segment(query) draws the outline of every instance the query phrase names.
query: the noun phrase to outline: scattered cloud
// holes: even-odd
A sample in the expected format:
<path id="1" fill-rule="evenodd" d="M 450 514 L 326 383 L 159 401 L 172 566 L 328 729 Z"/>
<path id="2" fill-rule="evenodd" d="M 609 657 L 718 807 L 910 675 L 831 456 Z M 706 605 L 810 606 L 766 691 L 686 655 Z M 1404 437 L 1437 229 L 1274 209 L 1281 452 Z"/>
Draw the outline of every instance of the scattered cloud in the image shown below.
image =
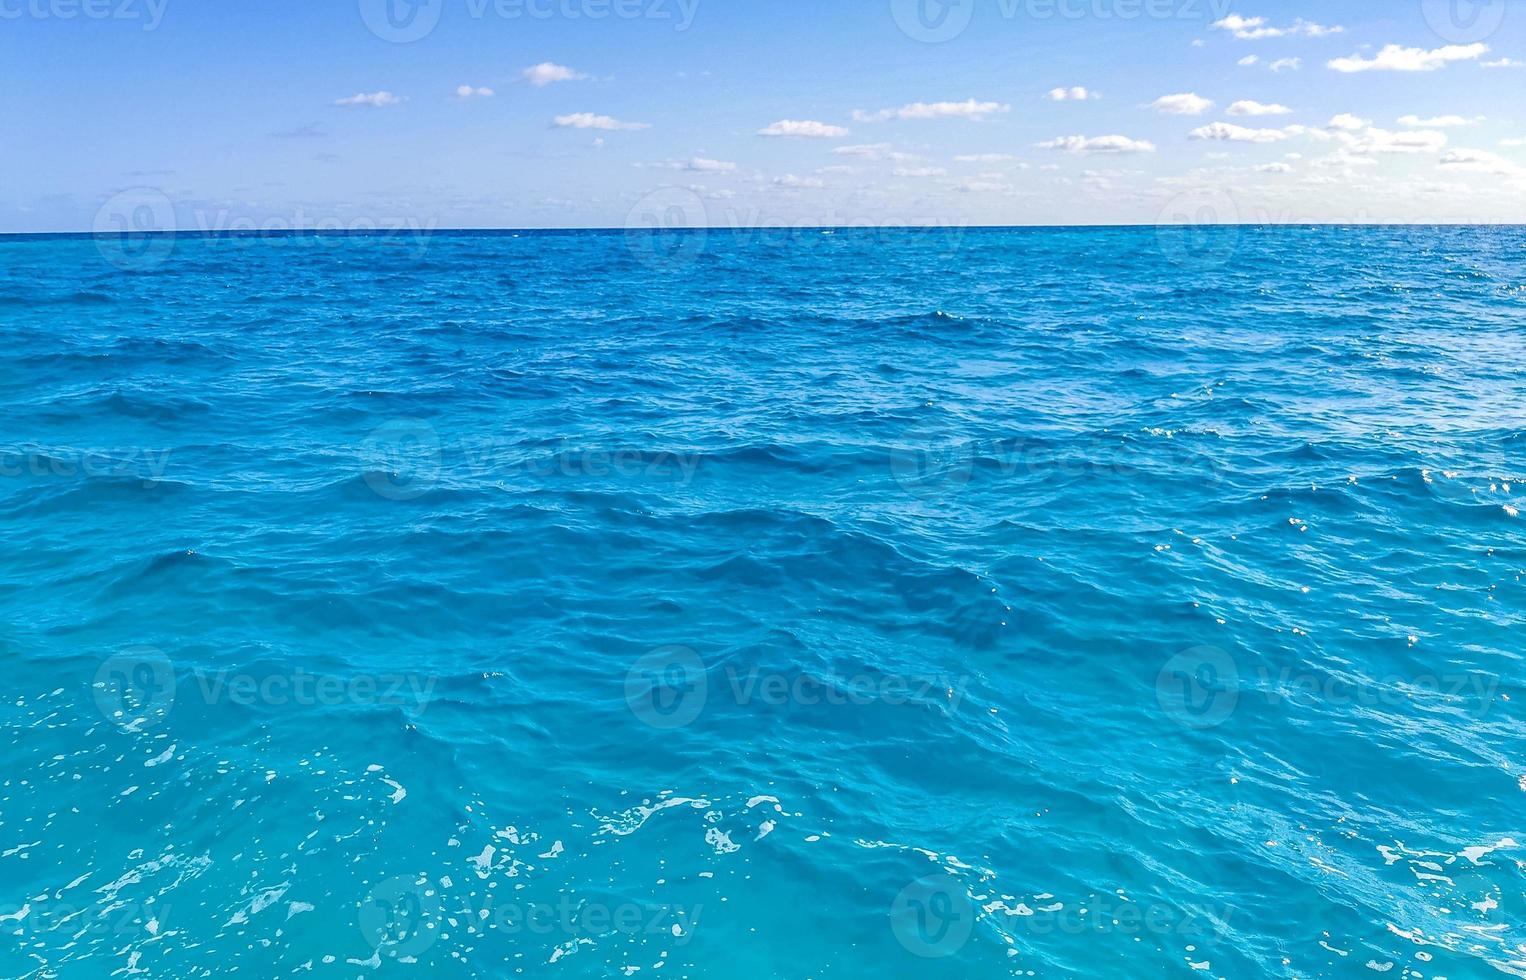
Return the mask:
<path id="1" fill-rule="evenodd" d="M 1446 146 L 1449 137 L 1443 132 L 1431 129 L 1394 132 L 1375 127 L 1371 121 L 1349 114 L 1341 114 L 1332 118 L 1325 128 L 1325 135 L 1338 141 L 1343 147 L 1342 161 L 1350 165 L 1352 156 L 1364 157 L 1376 154 L 1397 154 L 1438 152 Z"/>
<path id="2" fill-rule="evenodd" d="M 1257 40 L 1288 37 L 1324 38 L 1345 32 L 1343 27 L 1323 25 L 1300 18 L 1288 27 L 1272 27 L 1264 17 L 1246 17 L 1236 14 L 1232 14 L 1211 24 L 1211 28 L 1230 32 L 1239 40 Z"/>
<path id="3" fill-rule="evenodd" d="M 560 82 L 585 80 L 590 76 L 566 66 L 550 62 L 544 62 L 526 69 L 522 73 L 522 78 L 534 87 L 543 87 Z"/>
<path id="4" fill-rule="evenodd" d="M 1500 145 L 1509 148 L 1513 148 L 1526 147 L 1526 138 L 1509 138 L 1501 140 Z"/>
<path id="5" fill-rule="evenodd" d="M 1349 113 L 1344 113 L 1334 116 L 1327 124 L 1327 128 L 1348 131 L 1357 131 L 1365 129 L 1373 125 L 1371 120 L 1361 118 Z"/>
<path id="6" fill-rule="evenodd" d="M 1354 152 L 1365 153 L 1393 154 L 1439 152 L 1448 144 L 1450 138 L 1443 132 L 1432 130 L 1414 130 L 1400 133 L 1374 128 L 1363 132 L 1363 141 L 1353 148 Z"/>
<path id="7" fill-rule="evenodd" d="M 1237 65 L 1244 67 L 1248 67 L 1253 66 L 1259 63 L 1261 59 L 1258 55 L 1251 54 L 1243 57 L 1238 60 Z"/>
<path id="8" fill-rule="evenodd" d="M 834 155 L 857 157 L 872 160 L 906 161 L 916 159 L 916 155 L 903 152 L 896 151 L 890 143 L 878 143 L 874 144 L 851 145 L 836 147 L 833 151 Z"/>
<path id="9" fill-rule="evenodd" d="M 901 178 L 921 178 L 945 176 L 947 171 L 941 168 L 931 167 L 923 167 L 919 168 L 897 168 L 892 171 L 893 176 Z"/>
<path id="10" fill-rule="evenodd" d="M 1100 94 L 1092 91 L 1082 86 L 1074 86 L 1069 88 L 1059 87 L 1050 90 L 1046 96 L 1049 100 L 1058 102 L 1069 101 L 1081 101 L 1096 100 L 1100 98 Z"/>
<path id="11" fill-rule="evenodd" d="M 1010 105 L 996 102 L 981 102 L 972 98 L 962 102 L 912 103 L 897 109 L 885 109 L 871 114 L 857 109 L 853 114 L 856 121 L 867 122 L 885 121 L 890 119 L 917 120 L 960 118 L 979 122 L 992 115 L 1010 111 Z"/>
<path id="12" fill-rule="evenodd" d="M 1223 122 L 1216 122 L 1191 131 L 1189 138 L 1193 140 L 1259 143 L 1275 142 L 1287 139 L 1301 129 L 1297 127 L 1286 129 L 1256 129 Z"/>
<path id="13" fill-rule="evenodd" d="M 1481 67 L 1488 69 L 1515 68 L 1526 67 L 1526 63 L 1509 57 L 1504 57 L 1497 60 L 1488 62 L 1483 62 Z"/>
<path id="14" fill-rule="evenodd" d="M 1447 115 L 1430 118 L 1424 118 L 1411 114 L 1398 119 L 1399 124 L 1407 127 L 1422 128 L 1452 128 L 1469 126 L 1483 121 L 1483 117 L 1476 117 L 1470 118 L 1457 115 Z"/>
<path id="15" fill-rule="evenodd" d="M 821 139 L 840 138 L 846 136 L 849 131 L 842 127 L 811 120 L 790 120 L 786 119 L 774 123 L 757 132 L 759 136 L 775 138 L 810 138 Z"/>
<path id="16" fill-rule="evenodd" d="M 554 117 L 554 126 L 560 128 L 587 129 L 611 131 L 648 129 L 651 125 L 643 123 L 624 122 L 609 116 L 583 112 Z"/>
<path id="17" fill-rule="evenodd" d="M 400 104 L 405 100 L 388 91 L 380 91 L 373 93 L 358 93 L 353 96 L 336 100 L 333 105 L 344 107 L 384 108 Z"/>
<path id="18" fill-rule="evenodd" d="M 1154 152 L 1156 148 L 1153 143 L 1120 135 L 1110 135 L 1091 137 L 1077 135 L 1061 137 L 1037 144 L 1037 148 L 1055 150 L 1076 154 L 1117 154 Z"/>
<path id="19" fill-rule="evenodd" d="M 1298 57 L 1288 57 L 1273 61 L 1269 66 L 1270 70 L 1275 73 L 1280 73 L 1284 71 L 1298 71 L 1302 66 L 1302 60 Z"/>
<path id="20" fill-rule="evenodd" d="M 1515 178 L 1526 178 L 1526 168 L 1489 151 L 1458 148 L 1447 152 L 1439 162 L 1439 166 L 1446 169 L 1459 172 L 1477 173 Z"/>
<path id="21" fill-rule="evenodd" d="M 729 173 L 737 170 L 737 164 L 730 162 L 700 157 L 695 157 L 681 165 L 681 169 L 689 172 L 708 173 Z"/>
<path id="22" fill-rule="evenodd" d="M 1167 114 L 1184 115 L 1201 115 L 1214 105 L 1213 101 L 1199 96 L 1194 93 L 1180 93 L 1160 97 L 1147 107 Z"/>
<path id="23" fill-rule="evenodd" d="M 1407 47 L 1391 44 L 1382 48 L 1375 57 L 1367 58 L 1357 55 L 1332 60 L 1327 63 L 1329 68 L 1342 73 L 1355 73 L 1374 70 L 1383 71 L 1417 72 L 1437 70 L 1452 62 L 1475 60 L 1489 52 L 1489 46 L 1482 43 L 1465 45 L 1450 45 L 1431 50 Z"/>
<path id="24" fill-rule="evenodd" d="M 998 163 L 1014 161 L 1016 157 L 1010 154 L 994 153 L 987 153 L 983 154 L 968 154 L 955 156 L 954 161 L 962 163 Z"/>
<path id="25" fill-rule="evenodd" d="M 979 178 L 962 180 L 956 186 L 956 190 L 963 193 L 1011 193 L 1013 189 L 1008 183 L 990 179 Z"/>
<path id="26" fill-rule="evenodd" d="M 825 187 L 825 182 L 817 178 L 802 177 L 792 174 L 788 174 L 781 177 L 775 178 L 773 182 L 776 186 L 795 189 L 812 189 Z"/>
<path id="27" fill-rule="evenodd" d="M 1283 163 L 1269 163 L 1254 167 L 1254 171 L 1260 173 L 1286 174 L 1290 173 L 1294 170 L 1290 165 Z"/>
<path id="28" fill-rule="evenodd" d="M 474 87 L 470 85 L 461 85 L 456 89 L 455 94 L 457 99 L 463 100 L 492 97 L 495 93 L 493 89 L 485 87 Z"/>
<path id="29" fill-rule="evenodd" d="M 1275 103 L 1262 103 L 1252 100 L 1241 100 L 1235 102 L 1228 107 L 1227 114 L 1233 116 L 1266 116 L 1291 114 L 1293 110 L 1283 105 Z"/>

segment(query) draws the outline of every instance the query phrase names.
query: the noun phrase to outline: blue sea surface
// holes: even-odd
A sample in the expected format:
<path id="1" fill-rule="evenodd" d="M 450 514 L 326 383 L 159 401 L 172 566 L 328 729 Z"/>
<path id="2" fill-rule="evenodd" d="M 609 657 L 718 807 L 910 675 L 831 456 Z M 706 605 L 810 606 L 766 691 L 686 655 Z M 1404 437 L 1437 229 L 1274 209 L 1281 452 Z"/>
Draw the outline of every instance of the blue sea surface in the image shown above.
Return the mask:
<path id="1" fill-rule="evenodd" d="M 1526 590 L 1526 229 L 1247 227 L 1206 229 L 902 229 L 0 239 L 0 753 L 0 977 L 210 977 L 1107 978 L 1526 977 Z"/>

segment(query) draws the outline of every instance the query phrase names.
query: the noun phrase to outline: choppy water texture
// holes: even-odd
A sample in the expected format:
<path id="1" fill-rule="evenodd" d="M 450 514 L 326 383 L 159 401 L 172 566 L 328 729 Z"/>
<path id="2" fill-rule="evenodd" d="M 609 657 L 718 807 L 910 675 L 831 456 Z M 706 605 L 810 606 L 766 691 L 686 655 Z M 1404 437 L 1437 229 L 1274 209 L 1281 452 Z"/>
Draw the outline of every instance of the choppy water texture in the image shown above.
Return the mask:
<path id="1" fill-rule="evenodd" d="M 5 694 L 0 700 L 0 977 L 830 977 L 1526 977 L 1526 770 L 1521 727 L 1526 231 L 1283 227 L 1175 234 L 1151 229 L 475 235 L 325 238 L 0 241 L 0 594 Z"/>

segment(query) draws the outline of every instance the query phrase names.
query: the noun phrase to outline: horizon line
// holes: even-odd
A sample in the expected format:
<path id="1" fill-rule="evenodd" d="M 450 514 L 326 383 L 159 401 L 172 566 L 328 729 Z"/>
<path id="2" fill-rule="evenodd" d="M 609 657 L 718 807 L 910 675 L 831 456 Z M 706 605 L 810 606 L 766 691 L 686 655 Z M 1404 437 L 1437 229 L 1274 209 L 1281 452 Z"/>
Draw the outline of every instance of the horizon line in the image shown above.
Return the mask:
<path id="1" fill-rule="evenodd" d="M 182 237 L 191 239 L 304 237 L 315 236 L 358 237 L 396 235 L 428 236 L 432 235 L 613 233 L 653 235 L 678 232 L 847 231 L 946 231 L 954 228 L 969 231 L 1105 230 L 1183 228 L 1205 230 L 1219 228 L 1526 228 L 1526 222 L 1380 222 L 1310 221 L 1296 222 L 1154 223 L 984 224 L 776 225 L 737 226 L 733 225 L 691 225 L 662 228 L 608 226 L 478 227 L 428 228 L 404 225 L 388 227 L 347 229 L 339 228 L 206 229 L 129 231 L 0 231 L 0 241 L 23 239 L 92 239 Z"/>

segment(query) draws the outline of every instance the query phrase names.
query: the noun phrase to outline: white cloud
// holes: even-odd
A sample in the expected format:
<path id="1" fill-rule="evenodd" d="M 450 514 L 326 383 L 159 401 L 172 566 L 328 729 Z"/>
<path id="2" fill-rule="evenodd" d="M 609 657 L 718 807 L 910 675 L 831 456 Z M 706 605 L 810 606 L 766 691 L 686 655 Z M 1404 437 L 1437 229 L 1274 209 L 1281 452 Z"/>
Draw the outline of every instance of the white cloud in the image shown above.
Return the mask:
<path id="1" fill-rule="evenodd" d="M 1289 130 L 1277 129 L 1255 129 L 1222 122 L 1216 122 L 1191 131 L 1189 138 L 1195 140 L 1259 143 L 1275 142 L 1287 139 L 1294 133 Z"/>
<path id="2" fill-rule="evenodd" d="M 1526 147 L 1526 138 L 1509 138 L 1501 140 L 1500 145 L 1509 148 L 1513 148 Z"/>
<path id="3" fill-rule="evenodd" d="M 1227 110 L 1227 114 L 1234 116 L 1263 116 L 1292 114 L 1293 110 L 1283 105 L 1275 103 L 1262 103 L 1252 100 L 1240 100 L 1230 105 Z"/>
<path id="4" fill-rule="evenodd" d="M 1398 121 L 1402 126 L 1420 128 L 1451 128 L 1468 126 L 1482 121 L 1482 117 L 1469 118 L 1457 115 L 1448 115 L 1429 118 L 1423 118 L 1412 114 L 1401 117 Z"/>
<path id="5" fill-rule="evenodd" d="M 609 116 L 583 112 L 554 117 L 554 125 L 561 128 L 590 129 L 611 131 L 622 130 L 640 130 L 650 128 L 650 124 L 623 122 Z"/>
<path id="6" fill-rule="evenodd" d="M 700 157 L 696 157 L 682 164 L 682 169 L 690 172 L 713 173 L 727 173 L 736 171 L 737 167 L 735 163 Z"/>
<path id="7" fill-rule="evenodd" d="M 821 188 L 825 186 L 825 182 L 817 178 L 801 177 L 791 174 L 774 179 L 773 183 L 777 186 L 796 189 L 815 188 Z"/>
<path id="8" fill-rule="evenodd" d="M 816 121 L 804 120 L 790 120 L 786 119 L 774 123 L 758 132 L 760 136 L 776 138 L 812 138 L 821 139 L 838 138 L 848 135 L 849 131 L 845 128 Z"/>
<path id="9" fill-rule="evenodd" d="M 1526 62 L 1524 62 L 1507 57 L 1493 61 L 1482 63 L 1481 67 L 1488 69 L 1515 68 L 1526 67 Z"/>
<path id="10" fill-rule="evenodd" d="M 1476 43 L 1468 45 L 1450 45 L 1432 50 L 1405 47 L 1395 44 L 1385 45 L 1374 58 L 1364 58 L 1358 55 L 1328 61 L 1328 67 L 1341 73 L 1354 73 L 1373 70 L 1409 72 L 1434 71 L 1452 62 L 1474 60 L 1480 58 L 1491 49 L 1486 44 Z"/>
<path id="11" fill-rule="evenodd" d="M 853 115 L 856 120 L 864 122 L 884 121 L 889 119 L 918 120 L 961 118 L 973 121 L 982 121 L 991 115 L 1010 111 L 1010 105 L 996 102 L 980 102 L 972 99 L 961 102 L 913 103 L 897 109 L 886 109 L 870 114 L 857 109 Z"/>
<path id="12" fill-rule="evenodd" d="M 892 171 L 893 176 L 901 178 L 921 178 L 943 176 L 948 172 L 942 168 L 930 167 L 921 168 L 897 168 Z"/>
<path id="13" fill-rule="evenodd" d="M 1339 141 L 1343 148 L 1340 159 L 1343 164 L 1349 165 L 1355 162 L 1351 157 L 1363 157 L 1375 154 L 1404 154 L 1438 152 L 1446 146 L 1449 137 L 1439 130 L 1413 130 L 1396 133 L 1373 126 L 1370 120 L 1360 118 L 1350 114 L 1341 114 L 1331 119 L 1326 127 L 1325 136 Z"/>
<path id="14" fill-rule="evenodd" d="M 569 67 L 550 62 L 544 62 L 523 70 L 522 76 L 530 85 L 537 87 L 544 87 L 557 82 L 584 80 L 588 78 L 586 74 L 575 70 Z"/>
<path id="15" fill-rule="evenodd" d="M 1058 102 L 1069 101 L 1085 101 L 1099 99 L 1101 95 L 1082 86 L 1074 86 L 1069 88 L 1059 87 L 1050 90 L 1046 96 L 1049 100 Z"/>
<path id="16" fill-rule="evenodd" d="M 1278 73 L 1287 70 L 1295 71 L 1300 69 L 1302 65 L 1301 57 L 1289 57 L 1273 61 L 1269 66 L 1271 71 Z"/>
<path id="17" fill-rule="evenodd" d="M 1364 132 L 1365 141 L 1356 147 L 1356 152 L 1382 153 L 1386 154 L 1438 152 L 1445 147 L 1449 140 L 1448 136 L 1443 132 L 1431 130 L 1416 130 L 1400 133 L 1395 133 L 1375 128 Z"/>
<path id="18" fill-rule="evenodd" d="M 916 155 L 894 150 L 892 144 L 888 143 L 839 146 L 832 151 L 836 155 L 858 157 L 871 160 L 881 160 L 904 161 L 916 159 Z"/>
<path id="19" fill-rule="evenodd" d="M 1232 14 L 1211 24 L 1210 28 L 1228 31 L 1239 40 L 1256 40 L 1289 37 L 1321 38 L 1343 33 L 1345 29 L 1339 26 L 1328 26 L 1298 18 L 1290 27 L 1271 27 L 1265 17 L 1244 17 L 1237 14 Z"/>
<path id="20" fill-rule="evenodd" d="M 984 154 L 968 154 L 955 156 L 954 161 L 962 163 L 996 163 L 1012 161 L 1016 159 L 1013 155 L 997 153 L 988 153 Z"/>
<path id="21" fill-rule="evenodd" d="M 963 193 L 1010 193 L 1013 189 L 1010 185 L 1000 181 L 984 179 L 967 179 L 958 183 L 956 189 Z"/>
<path id="22" fill-rule="evenodd" d="M 1327 128 L 1348 131 L 1357 131 L 1365 129 L 1373 125 L 1371 120 L 1361 118 L 1349 113 L 1343 113 L 1333 117 L 1327 124 Z"/>
<path id="23" fill-rule="evenodd" d="M 1258 166 L 1254 168 L 1255 172 L 1262 173 L 1286 174 L 1292 172 L 1293 168 L 1287 164 L 1283 163 L 1269 163 Z"/>
<path id="24" fill-rule="evenodd" d="M 1179 115 L 1200 115 L 1213 106 L 1213 101 L 1201 97 L 1193 93 L 1182 93 L 1163 96 L 1154 101 L 1148 107 L 1164 113 Z"/>
<path id="25" fill-rule="evenodd" d="M 493 89 L 485 87 L 474 87 L 470 85 L 461 85 L 456 89 L 455 94 L 458 99 L 465 100 L 475 98 L 485 98 L 494 96 L 495 93 Z"/>
<path id="26" fill-rule="evenodd" d="M 399 104 L 406 100 L 388 91 L 381 91 L 373 93 L 359 93 L 353 96 L 336 100 L 333 105 L 345 107 L 385 108 Z"/>
<path id="27" fill-rule="evenodd" d="M 1251 54 L 1245 56 L 1238 60 L 1237 65 L 1244 67 L 1248 67 L 1253 66 L 1259 63 L 1260 59 L 1258 55 Z"/>
<path id="28" fill-rule="evenodd" d="M 1517 164 L 1489 151 L 1458 148 L 1447 152 L 1439 162 L 1439 166 L 1454 171 L 1476 173 L 1517 178 L 1526 178 L 1526 169 Z"/>
<path id="29" fill-rule="evenodd" d="M 1120 135 L 1110 135 L 1091 137 L 1077 135 L 1061 137 L 1037 144 L 1038 148 L 1056 150 L 1077 154 L 1113 154 L 1154 152 L 1156 148 L 1154 144 L 1148 141 L 1135 139 Z"/>

